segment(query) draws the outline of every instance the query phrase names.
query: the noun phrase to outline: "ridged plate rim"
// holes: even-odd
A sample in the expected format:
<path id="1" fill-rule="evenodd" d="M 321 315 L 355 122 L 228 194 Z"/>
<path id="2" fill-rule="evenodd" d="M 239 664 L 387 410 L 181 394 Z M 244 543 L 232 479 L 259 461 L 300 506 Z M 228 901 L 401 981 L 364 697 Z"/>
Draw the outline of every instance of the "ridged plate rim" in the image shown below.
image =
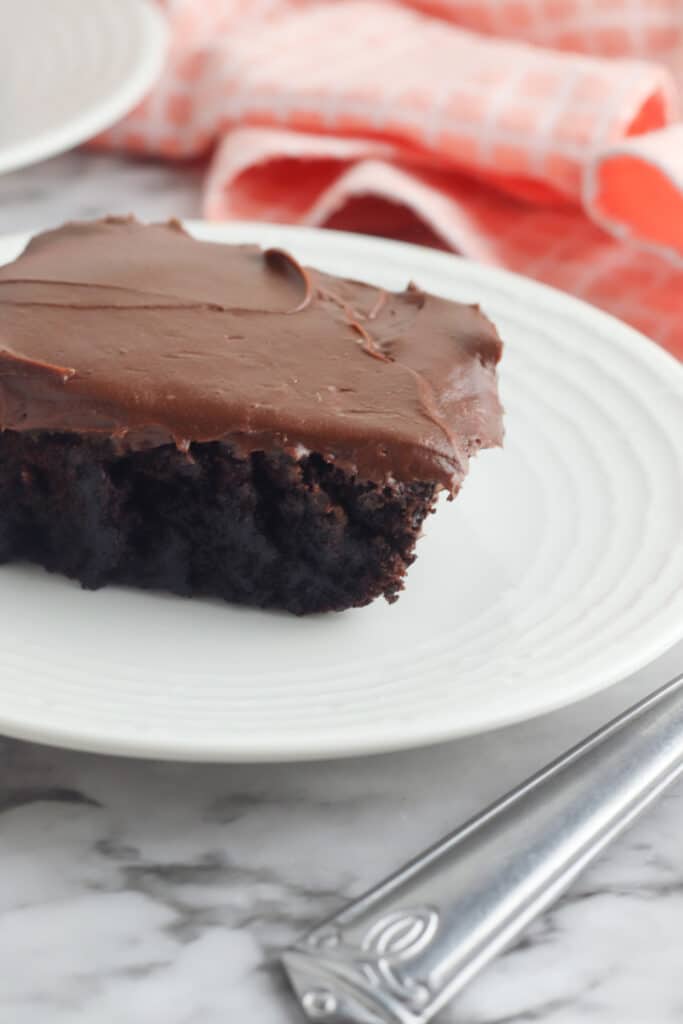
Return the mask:
<path id="1" fill-rule="evenodd" d="M 626 633 L 620 654 L 598 671 L 574 671 L 572 686 L 556 691 L 551 681 L 529 701 L 511 701 L 504 711 L 473 713 L 461 719 L 445 706 L 382 730 L 375 721 L 364 727 L 340 720 L 325 729 L 291 734 L 253 731 L 246 736 L 228 728 L 221 738 L 183 735 L 182 722 L 164 732 L 147 735 L 108 730 L 106 717 L 112 696 L 103 693 L 99 717 L 61 727 L 39 716 L 13 716 L 6 703 L 0 704 L 0 731 L 23 738 L 73 748 L 142 757 L 204 761 L 267 761 L 312 759 L 358 755 L 434 743 L 501 726 L 548 712 L 595 693 L 643 667 L 683 638 L 683 581 L 668 605 L 660 607 L 633 641 L 633 631 Z M 448 278 L 475 291 L 496 291 L 518 305 L 521 317 L 554 316 L 573 328 L 589 362 L 609 366 L 610 353 L 621 353 L 641 372 L 639 397 L 643 414 L 663 416 L 656 406 L 664 392 L 683 416 L 683 369 L 672 357 L 630 327 L 572 297 L 506 271 L 477 264 L 450 255 L 397 242 L 343 233 L 256 223 L 214 224 L 188 222 L 189 229 L 209 240 L 232 242 L 252 242 L 318 251 L 320 260 L 344 256 L 358 261 L 358 275 L 372 278 L 372 268 L 391 266 L 429 288 L 431 279 Z M 683 448 L 668 439 L 679 489 L 683 486 Z M 28 236 L 0 238 L 0 260 L 22 246 Z M 94 669 L 65 657 L 61 671 L 76 678 Z M 175 680 L 169 670 L 168 684 L 182 689 L 182 680 Z M 683 523 L 675 551 L 683 549 Z M 3 654 L 0 650 L 0 677 L 3 673 Z M 335 669 L 324 675 L 333 681 Z M 391 682 L 387 684 L 387 697 L 391 698 Z M 416 671 L 414 682 L 419 687 L 420 679 Z M 39 658 L 34 667 L 40 672 Z"/>
<path id="2" fill-rule="evenodd" d="M 48 109 L 42 107 L 40 119 L 31 126 L 31 135 L 19 140 L 3 138 L 0 121 L 0 173 L 14 171 L 57 155 L 90 139 L 110 127 L 132 109 L 144 96 L 162 71 L 168 35 L 166 22 L 157 6 L 149 0 L 95 0 L 109 18 L 114 18 L 123 34 L 118 36 L 110 32 L 103 20 L 99 34 L 99 43 L 106 49 L 120 44 L 126 52 L 112 54 L 122 65 L 105 90 L 95 81 L 82 80 L 82 105 L 65 116 L 52 117 Z M 22 55 L 20 73 L 29 75 L 39 54 L 41 24 L 30 25 L 26 38 L 19 32 L 13 15 L 17 8 L 16 0 L 0 0 L 0 23 L 13 52 Z M 97 29 L 98 10 L 93 0 L 88 0 L 81 10 L 65 8 L 61 1 L 43 9 L 51 18 L 59 11 L 63 31 L 69 38 L 71 46 L 78 41 L 88 18 L 87 30 Z M 13 84 L 5 79 L 2 86 L 6 92 L 11 84 L 20 93 L 27 86 L 23 79 Z M 59 74 L 51 76 L 50 89 L 53 95 L 60 90 Z M 11 110 L 12 122 L 27 117 L 21 108 Z M 61 83 L 61 88 L 68 88 L 70 68 Z"/>

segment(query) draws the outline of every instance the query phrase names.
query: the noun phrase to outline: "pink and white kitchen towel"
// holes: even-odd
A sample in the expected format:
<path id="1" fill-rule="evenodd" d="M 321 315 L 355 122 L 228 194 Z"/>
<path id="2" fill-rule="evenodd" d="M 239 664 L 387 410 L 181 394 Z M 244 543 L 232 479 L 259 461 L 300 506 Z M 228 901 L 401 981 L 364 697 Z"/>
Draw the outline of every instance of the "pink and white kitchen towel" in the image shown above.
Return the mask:
<path id="1" fill-rule="evenodd" d="M 96 144 L 175 159 L 210 155 L 204 202 L 205 216 L 323 225 L 400 237 L 449 249 L 535 277 L 576 294 L 620 316 L 683 358 L 683 0 L 164 0 L 171 28 L 171 44 L 163 76 L 146 100 L 122 122 L 99 138 Z"/>

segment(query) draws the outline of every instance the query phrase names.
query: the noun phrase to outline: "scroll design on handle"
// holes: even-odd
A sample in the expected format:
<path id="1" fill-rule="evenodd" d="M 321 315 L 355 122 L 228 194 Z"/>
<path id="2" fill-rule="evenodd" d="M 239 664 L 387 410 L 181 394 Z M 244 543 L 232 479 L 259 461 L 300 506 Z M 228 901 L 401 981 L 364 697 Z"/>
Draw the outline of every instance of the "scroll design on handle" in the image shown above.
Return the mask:
<path id="1" fill-rule="evenodd" d="M 342 961 L 345 965 L 353 965 L 361 976 L 364 986 L 389 993 L 409 1010 L 418 1012 L 430 1003 L 433 993 L 428 982 L 410 974 L 410 962 L 416 958 L 433 942 L 439 927 L 439 913 L 429 906 L 392 911 L 374 921 L 357 944 L 350 942 L 337 922 L 322 926 L 307 937 L 306 943 L 325 955 L 326 962 Z"/>

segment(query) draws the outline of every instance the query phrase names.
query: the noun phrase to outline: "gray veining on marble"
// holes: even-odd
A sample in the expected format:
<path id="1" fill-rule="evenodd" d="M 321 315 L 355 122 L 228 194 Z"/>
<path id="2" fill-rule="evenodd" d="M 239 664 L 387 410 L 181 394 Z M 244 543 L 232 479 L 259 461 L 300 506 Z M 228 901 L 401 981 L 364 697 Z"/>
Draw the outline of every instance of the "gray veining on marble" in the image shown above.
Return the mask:
<path id="1" fill-rule="evenodd" d="M 145 220 L 162 220 L 171 216 L 188 217 L 201 217 L 201 183 L 205 172 L 201 164 L 169 164 L 108 154 L 76 151 L 17 172 L 0 177 L 0 234 L 51 227 L 70 219 L 86 219 L 105 215 L 134 213 Z"/>
<path id="2" fill-rule="evenodd" d="M 532 722 L 431 749 L 339 763 L 280 766 L 196 766 L 134 762 L 54 750 L 0 739 L 0 1024 L 296 1024 L 302 1020 L 277 968 L 276 953 L 301 932 L 600 724 L 683 667 L 683 644 L 636 677 L 591 700 Z M 682 934 L 683 928 L 683 786 L 677 786 L 585 875 L 562 903 L 541 919 L 520 945 L 490 967 L 441 1019 L 442 1024 L 677 1024 L 683 1022 Z M 50 226 L 67 218 L 133 211 L 146 218 L 199 215 L 201 168 L 177 168 L 79 152 L 0 179 L 0 231 Z"/>

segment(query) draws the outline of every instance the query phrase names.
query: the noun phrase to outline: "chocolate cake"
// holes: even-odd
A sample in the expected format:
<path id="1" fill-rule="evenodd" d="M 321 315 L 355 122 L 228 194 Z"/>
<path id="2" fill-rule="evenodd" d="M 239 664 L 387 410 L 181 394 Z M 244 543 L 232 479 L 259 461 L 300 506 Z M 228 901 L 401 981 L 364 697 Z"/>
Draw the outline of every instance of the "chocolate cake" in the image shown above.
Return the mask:
<path id="1" fill-rule="evenodd" d="M 35 237 L 16 261 L 0 269 L 0 560 L 28 559 L 96 588 L 112 581 L 307 613 L 361 606 L 382 594 L 392 602 L 401 590 L 423 522 L 442 489 L 455 496 L 476 450 L 501 443 L 502 424 L 495 377 L 502 346 L 495 329 L 478 308 L 437 298 L 412 285 L 398 294 L 308 269 L 282 251 L 198 242 L 177 223 L 145 226 L 132 219 L 71 224 Z"/>

